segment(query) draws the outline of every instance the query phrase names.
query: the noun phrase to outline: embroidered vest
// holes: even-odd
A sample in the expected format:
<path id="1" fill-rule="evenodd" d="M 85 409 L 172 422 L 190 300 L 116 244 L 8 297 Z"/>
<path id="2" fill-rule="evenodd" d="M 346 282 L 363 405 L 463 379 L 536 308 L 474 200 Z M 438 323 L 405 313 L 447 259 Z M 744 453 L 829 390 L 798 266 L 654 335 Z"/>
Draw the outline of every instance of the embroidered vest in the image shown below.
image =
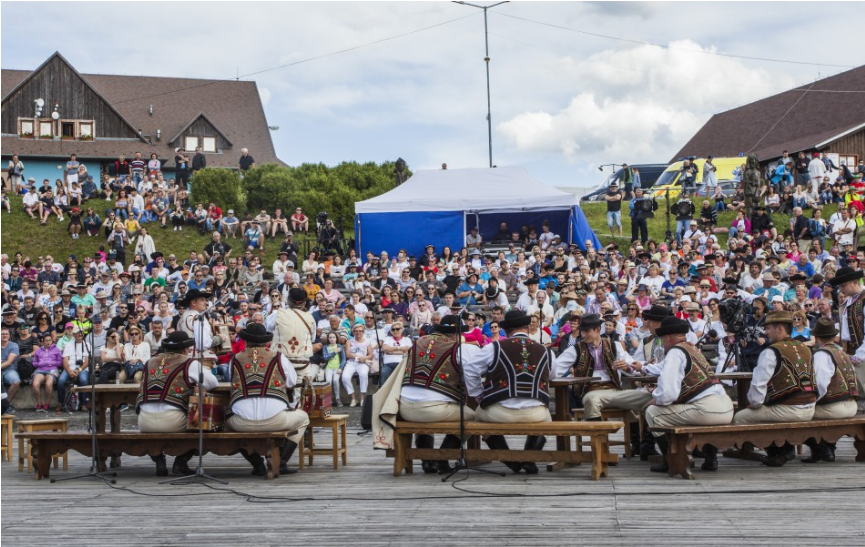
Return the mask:
<path id="1" fill-rule="evenodd" d="M 280 400 L 288 406 L 289 400 L 286 388 L 286 378 L 279 363 L 279 353 L 267 349 L 263 347 L 253 347 L 232 356 L 231 361 L 231 385 L 229 401 L 229 410 L 225 416 L 231 416 L 233 405 L 238 401 L 250 398 L 272 398 Z"/>
<path id="2" fill-rule="evenodd" d="M 674 345 L 686 354 L 686 361 L 685 374 L 682 381 L 680 395 L 674 404 L 685 404 L 698 395 L 713 386 L 719 383 L 719 380 L 714 376 L 709 363 L 699 350 L 698 351 L 691 343 L 684 342 Z"/>
<path id="3" fill-rule="evenodd" d="M 769 349 L 775 353 L 776 359 L 776 368 L 767 385 L 767 392 L 765 404 L 769 406 L 777 404 L 796 405 L 815 403 L 817 396 L 815 386 L 812 356 L 809 348 L 800 342 L 793 340 L 787 339 L 771 345 Z"/>
<path id="4" fill-rule="evenodd" d="M 514 337 L 494 343 L 494 358 L 493 365 L 486 375 L 486 380 L 483 385 L 483 393 L 480 405 L 484 408 L 506 399 L 515 398 L 536 399 L 549 406 L 549 378 L 551 363 L 551 353 L 548 348 L 523 336 Z"/>
<path id="5" fill-rule="evenodd" d="M 865 308 L 865 291 L 861 291 L 855 298 L 855 301 L 847 309 L 846 319 L 851 342 L 847 345 L 847 353 L 852 356 L 857 349 L 861 346 L 865 337 Z"/>
<path id="6" fill-rule="evenodd" d="M 593 376 L 594 364 L 591 351 L 589 350 L 587 342 L 582 341 L 575 346 L 577 356 L 574 365 L 574 377 L 589 377 Z M 616 351 L 611 341 L 605 337 L 601 337 L 603 365 L 604 369 L 611 379 L 616 388 L 621 391 L 622 387 L 618 371 L 613 367 L 616 357 Z M 581 384 L 574 386 L 576 396 L 581 398 L 588 389 L 588 384 Z"/>
<path id="7" fill-rule="evenodd" d="M 188 413 L 188 404 L 193 385 L 187 378 L 188 364 L 192 361 L 187 356 L 173 353 L 164 353 L 151 358 L 146 364 L 141 389 L 136 402 L 136 412 L 140 412 L 140 406 L 145 403 L 164 403 Z"/>
<path id="8" fill-rule="evenodd" d="M 402 385 L 429 389 L 448 397 L 456 402 L 460 402 L 460 391 L 461 369 L 456 361 L 456 344 L 453 339 L 445 335 L 435 333 L 418 339 L 413 346 L 409 354 L 405 375 Z"/>
<path id="9" fill-rule="evenodd" d="M 858 399 L 859 395 L 859 390 L 854 368 L 850 357 L 837 345 L 833 344 L 829 344 L 815 351 L 828 353 L 835 367 L 835 371 L 824 396 L 819 400 L 817 404 L 830 404 L 845 401 L 851 399 Z"/>
<path id="10" fill-rule="evenodd" d="M 287 357 L 297 369 L 305 368 L 308 364 L 308 360 L 313 354 L 312 347 L 315 336 L 316 326 L 311 314 L 303 310 L 295 309 L 281 309 L 276 312 L 275 324 L 271 346 Z"/>

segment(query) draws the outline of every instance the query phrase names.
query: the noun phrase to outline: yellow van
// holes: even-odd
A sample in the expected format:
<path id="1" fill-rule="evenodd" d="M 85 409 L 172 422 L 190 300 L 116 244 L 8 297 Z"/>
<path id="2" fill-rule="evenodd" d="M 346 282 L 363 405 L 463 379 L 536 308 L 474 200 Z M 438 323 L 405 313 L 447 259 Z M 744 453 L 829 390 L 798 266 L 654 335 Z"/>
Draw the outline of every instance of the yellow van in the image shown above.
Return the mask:
<path id="1" fill-rule="evenodd" d="M 669 188 L 671 198 L 677 197 L 681 192 L 680 171 L 684 161 L 678 161 L 668 166 L 650 190 L 654 198 L 662 198 Z M 739 169 L 745 162 L 745 157 L 728 157 L 726 158 L 714 158 L 713 162 L 716 168 L 716 178 L 718 183 L 727 194 L 727 188 L 732 185 L 722 185 L 723 182 L 736 180 L 734 173 L 738 174 Z M 698 191 L 702 192 L 703 168 L 706 160 L 702 157 L 690 161 L 698 168 L 696 179 Z"/>

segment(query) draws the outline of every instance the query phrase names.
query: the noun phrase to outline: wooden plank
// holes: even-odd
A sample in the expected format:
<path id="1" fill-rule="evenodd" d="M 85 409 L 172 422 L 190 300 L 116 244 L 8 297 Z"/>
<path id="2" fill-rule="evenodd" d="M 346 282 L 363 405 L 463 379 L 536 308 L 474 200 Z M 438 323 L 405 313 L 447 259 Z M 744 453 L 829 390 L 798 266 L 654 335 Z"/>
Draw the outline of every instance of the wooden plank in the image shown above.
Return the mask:
<path id="1" fill-rule="evenodd" d="M 564 435 L 578 435 L 588 436 L 594 433 L 613 433 L 623 428 L 624 424 L 620 421 L 593 421 L 589 422 L 551 422 L 525 423 L 501 423 L 467 422 L 464 427 L 467 434 L 475 435 L 498 434 L 529 435 L 553 435 L 558 433 Z M 395 430 L 407 433 L 431 433 L 445 434 L 459 432 L 459 424 L 455 422 L 422 423 L 418 422 L 406 422 L 398 421 Z"/>

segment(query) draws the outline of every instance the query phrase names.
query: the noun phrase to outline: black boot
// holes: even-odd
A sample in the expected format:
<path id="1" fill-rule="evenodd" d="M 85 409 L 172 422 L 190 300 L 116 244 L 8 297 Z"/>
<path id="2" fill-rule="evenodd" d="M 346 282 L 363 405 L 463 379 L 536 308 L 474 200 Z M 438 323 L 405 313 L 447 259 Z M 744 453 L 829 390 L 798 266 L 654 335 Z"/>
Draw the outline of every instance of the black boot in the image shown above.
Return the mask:
<path id="1" fill-rule="evenodd" d="M 835 457 L 836 443 L 830 443 L 822 440 L 821 444 L 823 445 L 824 449 L 823 457 L 823 461 L 830 462 L 835 462 Z"/>
<path id="2" fill-rule="evenodd" d="M 288 475 L 297 473 L 297 469 L 292 469 L 288 467 L 288 462 L 299 445 L 291 440 L 286 440 L 281 450 L 280 458 L 281 462 L 279 470 L 279 475 Z"/>
<path id="3" fill-rule="evenodd" d="M 440 447 L 442 449 L 455 449 L 460 448 L 461 442 L 459 437 L 450 434 L 446 435 Z M 437 465 L 439 475 L 440 474 L 446 474 L 454 470 L 450 465 L 448 460 L 441 460 L 433 463 Z"/>
<path id="4" fill-rule="evenodd" d="M 416 435 L 415 444 L 417 448 L 426 449 L 430 449 L 434 448 L 434 437 L 431 435 Z M 427 460 L 422 460 L 421 465 L 424 472 L 428 474 L 438 473 L 438 467 L 435 461 Z"/>
<path id="5" fill-rule="evenodd" d="M 641 461 L 648 461 L 649 456 L 657 455 L 660 453 L 656 450 L 655 443 L 656 439 L 653 434 L 649 430 L 648 425 L 644 424 L 643 432 L 640 447 L 639 455 Z"/>
<path id="6" fill-rule="evenodd" d="M 703 446 L 703 451 L 705 459 L 702 465 L 701 464 L 701 469 L 705 471 L 716 471 L 718 467 L 718 463 L 717 456 L 718 451 L 716 447 L 712 445 L 708 444 Z"/>
<path id="7" fill-rule="evenodd" d="M 485 441 L 489 448 L 495 450 L 509 450 L 509 447 L 504 436 L 500 435 L 490 435 Z M 517 462 L 502 462 L 515 473 L 519 473 L 523 466 Z"/>
<path id="8" fill-rule="evenodd" d="M 542 450 L 546 442 L 545 436 L 528 436 L 524 448 L 526 450 Z M 535 462 L 522 462 L 521 466 L 526 473 L 531 475 L 538 474 L 539 470 Z"/>
<path id="9" fill-rule="evenodd" d="M 778 447 L 773 443 L 772 445 L 766 448 L 767 455 L 761 460 L 763 464 L 769 467 L 781 467 L 789 461 L 795 460 L 795 449 L 791 444 L 785 443 L 782 447 Z"/>
<path id="10" fill-rule="evenodd" d="M 662 463 L 651 466 L 650 471 L 654 472 L 665 473 L 669 471 L 669 466 L 667 462 L 667 455 L 669 451 L 669 444 L 665 435 L 655 437 L 655 441 L 657 444 L 663 457 Z"/>
<path id="11" fill-rule="evenodd" d="M 267 472 L 263 457 L 257 453 L 251 454 L 245 450 L 240 450 L 241 455 L 252 465 L 252 476 L 266 476 Z"/>
<path id="12" fill-rule="evenodd" d="M 156 464 L 156 476 L 161 477 L 167 476 L 168 474 L 166 459 L 165 455 L 158 456 L 151 456 L 152 461 Z"/>
<path id="13" fill-rule="evenodd" d="M 197 452 L 193 450 L 182 455 L 175 457 L 172 468 L 172 474 L 187 476 L 195 474 L 188 465 L 188 463 Z"/>
<path id="14" fill-rule="evenodd" d="M 642 460 L 641 445 L 641 440 L 640 433 L 639 424 L 635 422 L 631 422 L 627 424 L 629 436 L 631 451 L 632 456 L 639 455 Z"/>
<path id="15" fill-rule="evenodd" d="M 815 438 L 810 438 L 803 443 L 808 446 L 811 454 L 808 458 L 803 458 L 800 460 L 804 463 L 816 463 L 823 460 L 824 452 L 824 448 L 822 443 L 818 443 Z"/>

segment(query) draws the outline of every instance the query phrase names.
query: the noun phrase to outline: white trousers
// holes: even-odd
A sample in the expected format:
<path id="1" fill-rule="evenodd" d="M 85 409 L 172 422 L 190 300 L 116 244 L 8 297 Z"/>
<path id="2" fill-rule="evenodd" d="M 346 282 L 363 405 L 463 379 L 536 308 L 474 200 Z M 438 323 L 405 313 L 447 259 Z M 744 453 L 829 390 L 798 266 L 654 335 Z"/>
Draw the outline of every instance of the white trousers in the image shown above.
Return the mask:
<path id="1" fill-rule="evenodd" d="M 429 423 L 432 422 L 458 422 L 460 418 L 460 405 L 456 402 L 434 401 L 412 401 L 400 400 L 400 415 L 402 419 L 411 422 Z M 471 421 L 475 419 L 475 411 L 468 407 L 464 407 L 464 416 L 466 421 Z"/>
<path id="2" fill-rule="evenodd" d="M 816 420 L 844 419 L 854 417 L 857 413 L 857 404 L 855 400 L 850 399 L 845 401 L 823 405 L 819 404 L 815 406 L 813 419 Z"/>
<path id="3" fill-rule="evenodd" d="M 475 419 L 480 422 L 499 423 L 522 423 L 545 422 L 551 421 L 551 417 L 548 408 L 542 405 L 520 409 L 512 409 L 502 406 L 501 403 L 496 403 L 484 408 L 479 406 L 475 413 Z"/>
<path id="4" fill-rule="evenodd" d="M 597 389 L 584 395 L 582 400 L 584 407 L 584 420 L 601 417 L 601 411 L 608 408 L 614 408 L 634 411 L 638 413 L 642 411 L 653 397 L 648 391 L 641 389 L 620 390 L 612 389 Z"/>
<path id="5" fill-rule="evenodd" d="M 340 369 L 325 369 L 325 379 L 326 383 L 330 383 L 332 387 L 333 396 L 334 402 L 340 402 Z"/>
<path id="6" fill-rule="evenodd" d="M 267 419 L 261 420 L 249 420 L 236 415 L 233 415 L 227 419 L 228 428 L 233 431 L 242 432 L 267 432 L 278 431 L 297 430 L 297 433 L 288 437 L 288 440 L 300 444 L 304 433 L 310 422 L 307 413 L 301 410 L 294 411 L 282 411 Z"/>
<path id="7" fill-rule="evenodd" d="M 139 430 L 143 433 L 168 433 L 185 431 L 187 427 L 187 414 L 181 410 L 177 409 L 171 409 L 160 412 L 150 412 L 142 411 L 138 416 L 138 422 Z"/>
<path id="8" fill-rule="evenodd" d="M 367 392 L 370 369 L 368 364 L 349 361 L 345 365 L 342 374 L 342 380 L 347 392 L 350 396 L 354 394 L 354 389 L 352 383 L 352 379 L 355 373 L 358 373 L 360 392 L 364 394 Z"/>
<path id="9" fill-rule="evenodd" d="M 791 405 L 776 405 L 768 406 L 764 405 L 756 409 L 746 408 L 741 410 L 735 414 L 733 422 L 738 424 L 759 423 L 796 422 L 803 421 L 809 421 L 813 418 L 814 412 L 814 407 L 806 408 L 802 408 Z"/>
<path id="10" fill-rule="evenodd" d="M 731 423 L 734 411 L 731 399 L 726 394 L 720 395 L 716 394 L 707 396 L 690 403 L 661 406 L 652 405 L 645 408 L 646 421 L 649 427 L 665 427 L 691 425 L 725 425 Z M 655 436 L 660 436 L 660 433 L 654 433 Z"/>

